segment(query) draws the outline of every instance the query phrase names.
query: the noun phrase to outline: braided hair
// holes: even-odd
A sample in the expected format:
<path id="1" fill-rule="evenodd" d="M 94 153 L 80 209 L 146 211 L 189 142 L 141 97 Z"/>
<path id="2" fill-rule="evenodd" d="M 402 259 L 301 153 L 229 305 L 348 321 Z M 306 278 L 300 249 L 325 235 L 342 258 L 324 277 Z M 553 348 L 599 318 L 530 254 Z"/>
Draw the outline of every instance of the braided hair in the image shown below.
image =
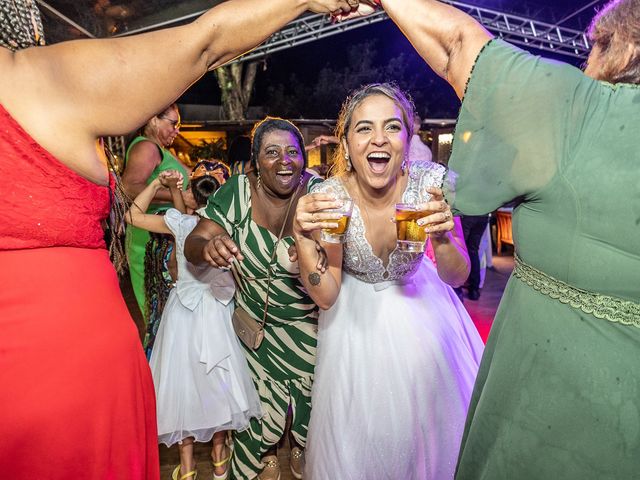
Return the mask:
<path id="1" fill-rule="evenodd" d="M 150 232 L 150 238 L 145 247 L 144 268 L 145 275 L 144 279 L 145 295 L 145 317 L 147 328 L 143 345 L 149 359 L 160 323 L 162 313 L 172 287 L 173 281 L 168 271 L 168 263 L 175 246 L 172 235 Z"/>
<path id="2" fill-rule="evenodd" d="M 41 46 L 45 44 L 44 31 L 40 13 L 36 4 L 35 0 L 0 0 L 0 46 L 14 51 L 34 46 Z"/>

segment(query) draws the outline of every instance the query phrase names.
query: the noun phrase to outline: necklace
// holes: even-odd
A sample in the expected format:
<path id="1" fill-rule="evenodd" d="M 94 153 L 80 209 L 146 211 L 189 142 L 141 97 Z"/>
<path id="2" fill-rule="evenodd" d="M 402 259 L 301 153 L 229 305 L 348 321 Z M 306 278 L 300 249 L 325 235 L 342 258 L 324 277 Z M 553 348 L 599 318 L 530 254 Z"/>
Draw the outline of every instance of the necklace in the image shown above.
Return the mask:
<path id="1" fill-rule="evenodd" d="M 380 205 L 367 205 L 368 202 L 364 200 L 366 197 L 360 184 L 357 180 L 352 178 L 352 182 L 355 184 L 356 202 L 361 208 L 362 212 L 366 218 L 366 225 L 370 224 L 369 206 L 377 210 L 385 210 L 398 203 L 397 197 L 398 189 L 402 189 L 400 178 L 396 177 L 396 181 L 393 187 L 393 193 L 390 197 L 390 199 Z"/>
<path id="2" fill-rule="evenodd" d="M 292 212 L 291 206 L 299 195 L 302 189 L 302 184 L 299 184 L 295 190 L 291 194 L 291 196 L 284 199 L 276 196 L 270 195 L 266 192 L 264 188 L 258 188 L 257 185 L 252 188 L 252 196 L 255 195 L 261 200 L 261 203 L 267 205 L 267 211 L 270 210 L 274 215 L 278 213 L 279 217 L 277 223 L 270 221 L 272 215 L 266 212 L 263 218 L 264 224 L 274 227 L 277 225 L 282 225 L 283 230 L 287 224 Z M 280 213 L 286 208 L 284 216 Z M 279 200 L 282 202 L 274 202 L 274 200 Z M 266 229 L 271 231 L 271 227 Z"/>

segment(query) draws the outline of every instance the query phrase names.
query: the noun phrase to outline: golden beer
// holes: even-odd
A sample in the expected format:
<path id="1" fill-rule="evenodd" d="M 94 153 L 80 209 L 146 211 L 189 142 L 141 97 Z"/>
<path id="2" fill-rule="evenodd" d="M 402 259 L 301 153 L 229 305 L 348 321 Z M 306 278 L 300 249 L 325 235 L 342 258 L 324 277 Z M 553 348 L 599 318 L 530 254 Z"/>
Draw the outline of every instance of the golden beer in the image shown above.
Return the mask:
<path id="1" fill-rule="evenodd" d="M 415 252 L 423 252 L 427 236 L 425 230 L 425 226 L 418 225 L 417 220 L 427 216 L 431 213 L 429 211 L 418 210 L 416 206 L 407 204 L 396 204 L 396 213 L 397 247 L 401 250 Z"/>
<path id="2" fill-rule="evenodd" d="M 345 214 L 337 221 L 338 227 L 330 229 L 323 229 L 323 232 L 333 235 L 340 235 L 345 234 L 348 227 L 351 216 L 350 212 L 349 215 Z"/>
<path id="3" fill-rule="evenodd" d="M 344 243 L 345 235 L 349 225 L 353 207 L 353 201 L 349 198 L 345 198 L 341 200 L 343 205 L 339 208 L 329 210 L 325 210 L 325 212 L 341 213 L 341 217 L 336 220 L 330 220 L 330 222 L 339 224 L 336 228 L 322 229 L 321 234 L 321 240 L 330 243 Z"/>

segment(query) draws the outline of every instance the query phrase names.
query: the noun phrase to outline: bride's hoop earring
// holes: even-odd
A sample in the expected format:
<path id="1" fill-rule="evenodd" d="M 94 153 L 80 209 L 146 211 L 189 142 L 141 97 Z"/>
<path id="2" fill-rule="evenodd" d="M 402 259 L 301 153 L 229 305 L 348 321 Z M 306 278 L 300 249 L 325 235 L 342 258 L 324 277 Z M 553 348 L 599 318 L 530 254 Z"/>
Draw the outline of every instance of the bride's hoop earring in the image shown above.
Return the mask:
<path id="1" fill-rule="evenodd" d="M 352 166 L 349 155 L 348 153 L 345 154 L 346 165 L 346 169 L 349 173 L 352 169 Z"/>

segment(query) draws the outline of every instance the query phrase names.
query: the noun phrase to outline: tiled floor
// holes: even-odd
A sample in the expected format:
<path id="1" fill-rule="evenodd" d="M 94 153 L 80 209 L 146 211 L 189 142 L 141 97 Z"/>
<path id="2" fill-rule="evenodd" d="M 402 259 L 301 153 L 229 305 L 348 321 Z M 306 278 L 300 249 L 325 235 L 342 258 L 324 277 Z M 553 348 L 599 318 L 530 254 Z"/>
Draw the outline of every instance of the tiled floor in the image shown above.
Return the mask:
<path id="1" fill-rule="evenodd" d="M 197 463 L 198 475 L 198 479 L 212 480 L 213 470 L 210 459 L 211 447 L 211 443 L 205 444 L 196 444 L 195 455 Z M 161 480 L 167 480 L 171 479 L 171 474 L 176 465 L 179 463 L 179 455 L 177 447 L 168 448 L 160 445 Z M 281 480 L 295 480 L 289 469 L 289 457 L 290 451 L 287 445 L 277 451 L 281 467 Z"/>

